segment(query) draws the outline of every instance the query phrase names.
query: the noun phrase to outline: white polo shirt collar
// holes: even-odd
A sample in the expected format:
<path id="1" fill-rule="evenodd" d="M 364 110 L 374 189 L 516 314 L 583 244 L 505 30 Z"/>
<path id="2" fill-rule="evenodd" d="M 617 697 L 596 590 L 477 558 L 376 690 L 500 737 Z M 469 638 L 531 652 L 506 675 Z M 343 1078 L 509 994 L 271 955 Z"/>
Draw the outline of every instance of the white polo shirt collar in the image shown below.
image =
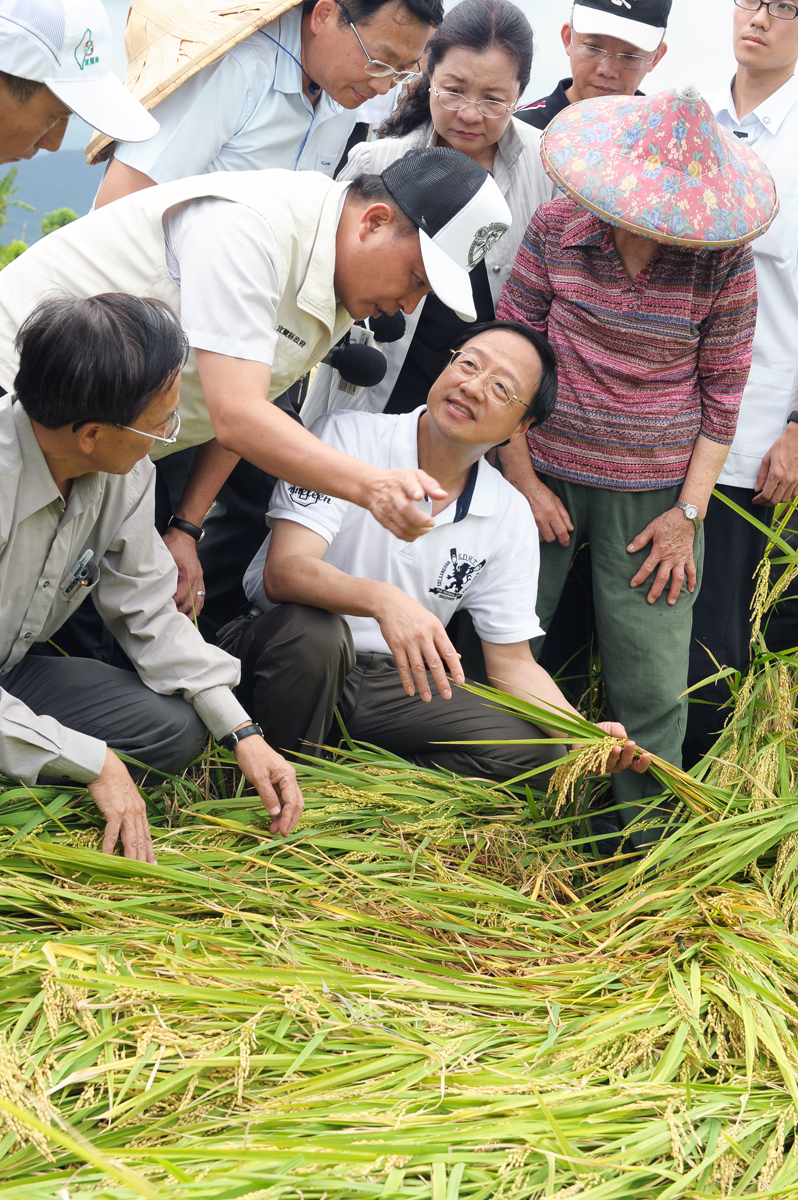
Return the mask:
<path id="1" fill-rule="evenodd" d="M 496 516 L 499 510 L 498 493 L 498 475 L 483 458 L 478 461 L 460 498 L 435 517 L 436 526 L 461 520 L 467 515 L 485 517 Z M 403 414 L 398 418 L 391 442 L 390 457 L 390 468 L 419 469 L 418 454 L 418 424 L 427 407 L 423 406 L 410 413 Z"/>

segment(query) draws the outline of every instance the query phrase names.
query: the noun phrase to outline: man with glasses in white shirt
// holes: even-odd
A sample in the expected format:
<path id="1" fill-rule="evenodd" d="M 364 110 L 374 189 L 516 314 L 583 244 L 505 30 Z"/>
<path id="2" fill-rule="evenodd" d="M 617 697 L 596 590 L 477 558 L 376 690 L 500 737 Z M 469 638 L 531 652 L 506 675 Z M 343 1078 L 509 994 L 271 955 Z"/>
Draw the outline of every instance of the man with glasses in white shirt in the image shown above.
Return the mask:
<path id="1" fill-rule="evenodd" d="M 419 62 L 432 29 L 443 19 L 443 0 L 346 0 L 310 0 L 294 6 L 197 72 L 156 106 L 160 130 L 146 150 L 130 142 L 119 143 L 97 197 L 97 207 L 146 187 L 208 172 L 282 168 L 317 171 L 332 176 L 342 156 L 355 122 L 355 110 L 371 98 L 420 77 Z"/>
<path id="2" fill-rule="evenodd" d="M 155 443 L 174 443 L 181 424 L 176 410 L 179 374 L 188 345 L 175 314 L 160 302 L 115 293 L 81 300 L 71 295 L 45 301 L 33 311 L 18 335 L 19 365 L 12 394 L 0 398 L 0 774 L 32 785 L 37 779 L 83 783 L 107 821 L 102 850 L 111 854 L 120 836 L 126 857 L 155 862 L 144 802 L 134 783 L 149 768 L 168 774 L 179 773 L 201 753 L 210 733 L 234 754 L 244 775 L 256 787 L 272 817 L 272 832 L 289 833 L 300 817 L 303 804 L 293 768 L 269 747 L 232 691 L 239 679 L 238 661 L 205 641 L 173 604 L 176 568 L 153 526 L 154 468 L 147 455 Z M 98 661 L 51 654 L 50 640 L 90 593 L 97 612 L 128 654 L 134 670 L 128 672 Z M 127 767 L 119 753 L 135 762 Z"/>
<path id="3" fill-rule="evenodd" d="M 718 490 L 761 522 L 770 525 L 775 506 L 798 496 L 798 205 L 798 79 L 794 76 L 798 57 L 798 3 L 733 0 L 733 41 L 738 70 L 729 87 L 710 100 L 719 122 L 765 160 L 778 185 L 781 209 L 767 233 L 753 242 L 759 303 L 751 371 L 741 405 L 736 435 L 718 481 Z M 690 685 L 715 674 L 718 664 L 744 671 L 749 660 L 753 576 L 766 547 L 766 537 L 716 497 L 711 500 L 708 511 L 702 589 L 693 613 Z M 688 766 L 707 753 L 730 711 L 718 708 L 730 696 L 726 682 L 707 686 L 695 694 L 703 703 L 690 705 L 684 760 Z"/>
<path id="4" fill-rule="evenodd" d="M 398 415 L 344 410 L 323 415 L 313 429 L 330 446 L 344 446 L 371 462 L 434 469 L 445 482 L 447 496 L 428 503 L 435 527 L 414 545 L 405 547 L 354 506 L 319 493 L 278 484 L 269 518 L 273 531 L 250 566 L 245 583 L 253 610 L 221 630 L 219 643 L 243 660 L 239 696 L 274 742 L 289 752 L 310 751 L 331 732 L 336 705 L 350 735 L 422 765 L 507 781 L 527 772 L 545 772 L 564 751 L 557 743 L 540 745 L 536 728 L 461 688 L 465 675 L 446 628 L 457 612 L 469 611 L 482 642 L 489 679 L 497 687 L 545 708 L 574 712 L 554 682 L 532 657 L 528 641 L 539 629 L 535 608 L 539 554 L 537 533 L 527 502 L 483 457 L 495 445 L 524 437 L 529 427 L 550 415 L 556 395 L 556 359 L 545 338 L 519 323 L 498 321 L 480 325 L 456 341 L 450 362 L 430 389 L 426 407 Z M 614 747 L 608 769 L 646 771 L 651 755 L 635 759 L 633 742 Z M 605 723 L 600 727 L 620 739 L 627 737 L 621 724 Z"/>
<path id="5" fill-rule="evenodd" d="M 561 33 L 563 45 L 571 63 L 572 77 L 560 81 L 552 94 L 516 109 L 515 116 L 536 128 L 543 129 L 568 105 L 590 98 L 615 94 L 643 95 L 638 89 L 643 80 L 659 63 L 668 50 L 664 38 L 672 0 L 634 0 L 633 6 L 627 2 L 621 7 L 618 0 L 578 0 L 573 9 L 571 22 L 563 26 Z"/>

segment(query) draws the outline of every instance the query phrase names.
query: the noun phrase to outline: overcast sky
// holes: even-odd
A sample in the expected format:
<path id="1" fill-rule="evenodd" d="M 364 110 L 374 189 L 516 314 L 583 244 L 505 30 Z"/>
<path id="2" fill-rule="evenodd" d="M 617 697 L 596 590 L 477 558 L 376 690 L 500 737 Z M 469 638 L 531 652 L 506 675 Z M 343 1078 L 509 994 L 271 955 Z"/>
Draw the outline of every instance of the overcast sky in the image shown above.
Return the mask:
<path id="1" fill-rule="evenodd" d="M 644 82 L 643 91 L 650 92 L 694 82 L 706 95 L 724 86 L 733 74 L 734 62 L 731 46 L 731 19 L 733 0 L 674 0 L 668 31 L 668 52 L 656 71 Z M 532 100 L 552 91 L 558 80 L 568 74 L 569 62 L 562 48 L 559 31 L 569 16 L 572 0 L 515 0 L 531 22 L 535 35 L 536 49 L 532 75 L 526 98 Z M 103 0 L 113 26 L 115 70 L 123 78 L 125 73 L 124 30 L 129 0 Z M 63 148 L 81 149 L 88 140 L 86 126 L 73 117 Z M 453 7 L 456 0 L 446 0 L 446 9 Z"/>

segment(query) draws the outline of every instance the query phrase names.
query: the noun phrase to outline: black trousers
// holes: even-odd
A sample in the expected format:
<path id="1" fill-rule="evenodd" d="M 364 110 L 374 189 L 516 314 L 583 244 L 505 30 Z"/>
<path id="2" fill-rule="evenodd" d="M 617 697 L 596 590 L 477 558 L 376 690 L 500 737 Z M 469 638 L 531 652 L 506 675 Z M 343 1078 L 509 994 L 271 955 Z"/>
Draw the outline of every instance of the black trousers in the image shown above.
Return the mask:
<path id="1" fill-rule="evenodd" d="M 694 606 L 688 684 L 692 686 L 716 672 L 710 653 L 720 665 L 744 672 L 750 660 L 751 614 L 755 574 L 766 548 L 767 538 L 715 496 L 710 499 L 706 520 L 703 576 L 699 596 Z M 708 753 L 732 711 L 723 707 L 730 696 L 729 684 L 723 680 L 715 684 L 708 684 L 691 695 L 683 754 L 683 766 L 688 769 Z M 772 522 L 774 509 L 752 504 L 755 490 L 719 485 L 717 489 L 767 526 Z"/>
<path id="2" fill-rule="evenodd" d="M 106 742 L 110 747 L 164 773 L 178 774 L 200 754 L 209 734 L 193 707 L 178 695 L 161 695 L 154 692 L 136 675 L 95 660 L 63 657 L 51 658 L 29 652 L 20 663 L 0 679 L 3 689 L 23 702 L 37 715 L 52 717 L 67 727 Z M 144 772 L 130 766 L 134 778 L 140 778 Z"/>
<path id="3" fill-rule="evenodd" d="M 502 782 L 555 761 L 566 752 L 558 745 L 501 745 L 510 740 L 544 738 L 540 730 L 512 714 L 496 710 L 471 693 L 455 687 L 451 700 L 443 700 L 431 682 L 432 699 L 428 704 L 404 692 L 393 656 L 382 653 L 355 654 L 349 628 L 343 617 L 303 605 L 284 604 L 258 617 L 241 617 L 220 632 L 219 644 L 242 659 L 242 681 L 237 694 L 264 730 L 268 742 L 286 752 L 311 751 L 307 743 L 318 744 L 328 739 L 337 705 L 350 737 L 371 743 L 420 765 Z M 545 789 L 549 776 L 545 772 L 531 781 L 533 786 Z M 486 746 L 457 746 L 444 743 L 486 740 Z"/>

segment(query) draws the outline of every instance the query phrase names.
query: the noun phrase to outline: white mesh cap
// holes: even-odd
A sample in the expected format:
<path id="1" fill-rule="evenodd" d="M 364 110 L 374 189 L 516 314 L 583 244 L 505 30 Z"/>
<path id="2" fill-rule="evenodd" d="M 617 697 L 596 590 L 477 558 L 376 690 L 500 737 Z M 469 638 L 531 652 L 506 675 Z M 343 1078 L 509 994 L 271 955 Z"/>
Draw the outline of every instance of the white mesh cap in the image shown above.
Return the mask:
<path id="1" fill-rule="evenodd" d="M 100 0 L 0 0 L 0 70 L 8 74 L 45 84 L 59 99 L 90 125 L 116 140 L 144 141 L 158 131 L 159 125 L 110 71 L 111 53 L 111 33 L 107 15 Z"/>

